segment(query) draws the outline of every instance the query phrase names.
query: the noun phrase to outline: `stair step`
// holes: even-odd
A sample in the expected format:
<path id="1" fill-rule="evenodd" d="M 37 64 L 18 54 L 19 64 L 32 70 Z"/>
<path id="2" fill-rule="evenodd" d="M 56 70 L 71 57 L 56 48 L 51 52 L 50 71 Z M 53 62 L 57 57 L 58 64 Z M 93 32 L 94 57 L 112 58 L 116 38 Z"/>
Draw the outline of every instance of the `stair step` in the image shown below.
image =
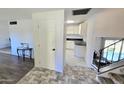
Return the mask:
<path id="1" fill-rule="evenodd" d="M 98 76 L 99 83 L 102 84 L 114 84 L 113 80 L 109 78 L 100 76 Z"/>
<path id="2" fill-rule="evenodd" d="M 115 82 L 113 83 L 120 84 L 124 84 L 124 74 L 111 73 L 108 73 L 109 77 Z"/>
<path id="3" fill-rule="evenodd" d="M 124 73 L 124 68 L 121 68 L 120 71 L 122 73 Z"/>

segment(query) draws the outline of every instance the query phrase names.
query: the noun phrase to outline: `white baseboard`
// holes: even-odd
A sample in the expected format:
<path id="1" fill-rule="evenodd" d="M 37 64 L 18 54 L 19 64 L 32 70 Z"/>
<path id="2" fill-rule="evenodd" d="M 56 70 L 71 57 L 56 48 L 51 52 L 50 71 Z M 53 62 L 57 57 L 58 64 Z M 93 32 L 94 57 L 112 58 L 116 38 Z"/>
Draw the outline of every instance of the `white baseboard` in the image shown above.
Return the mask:
<path id="1" fill-rule="evenodd" d="M 10 47 L 10 45 L 8 44 L 1 44 L 0 47 L 0 49 L 8 47 Z"/>

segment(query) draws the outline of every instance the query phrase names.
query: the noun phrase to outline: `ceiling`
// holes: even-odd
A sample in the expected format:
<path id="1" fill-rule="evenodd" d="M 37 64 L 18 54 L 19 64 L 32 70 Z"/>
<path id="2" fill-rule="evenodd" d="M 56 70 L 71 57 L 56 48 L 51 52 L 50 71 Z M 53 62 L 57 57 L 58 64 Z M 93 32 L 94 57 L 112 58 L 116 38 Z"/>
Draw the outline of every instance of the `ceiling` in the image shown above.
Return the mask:
<path id="1" fill-rule="evenodd" d="M 72 14 L 72 10 L 80 9 L 78 8 L 69 8 L 71 9 L 66 9 L 65 12 L 66 16 L 65 14 L 66 22 L 67 20 L 71 20 L 75 21 L 75 25 L 76 24 L 86 21 L 90 16 L 94 16 L 93 15 L 106 9 L 107 8 L 93 8 L 87 13 L 89 14 L 83 15 L 79 15 L 73 16 Z"/>
<path id="2" fill-rule="evenodd" d="M 38 12 L 49 11 L 58 10 L 61 8 L 0 8 L 0 20 L 8 20 L 23 19 L 31 19 L 32 17 L 32 13 Z M 79 23 L 84 21 L 87 20 L 87 19 L 89 15 L 89 14 L 93 14 L 94 13 L 90 13 L 86 15 L 79 15 L 73 16 L 72 14 L 72 10 L 80 9 L 78 8 L 66 8 L 64 9 L 65 11 L 65 21 L 69 20 L 73 20 L 75 23 Z M 95 10 L 99 10 L 99 8 L 95 9 L 91 9 L 91 11 Z"/>
<path id="3" fill-rule="evenodd" d="M 31 19 L 32 15 L 32 13 L 38 12 L 49 11 L 53 10 L 57 10 L 58 9 L 46 8 L 0 8 L 0 20 L 7 20 L 20 19 Z"/>
<path id="4" fill-rule="evenodd" d="M 73 16 L 72 14 L 72 10 L 76 10 L 80 8 L 75 9 L 77 8 L 71 8 L 69 9 L 65 9 L 65 16 L 66 20 L 72 20 L 76 23 L 79 23 L 85 21 L 87 19 L 87 15 L 79 15 Z"/>

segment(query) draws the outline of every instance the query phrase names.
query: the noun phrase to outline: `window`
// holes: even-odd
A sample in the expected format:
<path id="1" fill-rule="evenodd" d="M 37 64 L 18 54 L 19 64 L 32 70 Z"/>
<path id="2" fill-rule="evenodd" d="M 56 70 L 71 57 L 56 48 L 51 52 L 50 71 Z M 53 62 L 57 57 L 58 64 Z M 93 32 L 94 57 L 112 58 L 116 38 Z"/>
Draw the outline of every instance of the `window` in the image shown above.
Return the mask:
<path id="1" fill-rule="evenodd" d="M 106 59 L 112 61 L 110 60 L 117 61 L 118 61 L 119 57 L 119 55 L 121 58 L 124 57 L 124 47 L 122 53 L 121 52 L 121 57 L 120 55 L 120 51 L 122 42 L 119 42 L 115 45 L 113 45 L 108 48 L 105 49 L 103 53 L 103 57 L 106 58 Z M 107 38 L 104 42 L 104 47 L 106 47 L 114 43 L 115 42 L 119 41 L 117 40 L 107 40 Z"/>

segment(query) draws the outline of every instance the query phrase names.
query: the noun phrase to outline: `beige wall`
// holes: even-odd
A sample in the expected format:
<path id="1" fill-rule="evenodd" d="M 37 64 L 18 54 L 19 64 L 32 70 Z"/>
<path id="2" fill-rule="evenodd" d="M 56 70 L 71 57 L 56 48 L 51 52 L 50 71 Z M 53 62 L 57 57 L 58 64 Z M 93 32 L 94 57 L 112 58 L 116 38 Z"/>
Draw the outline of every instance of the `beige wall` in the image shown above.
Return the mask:
<path id="1" fill-rule="evenodd" d="M 124 37 L 124 9 L 107 9 L 107 10 L 102 12 L 98 14 L 97 14 L 96 18 L 97 16 L 96 21 L 95 25 L 96 24 L 95 26 L 96 36 L 103 37 Z"/>
<path id="2" fill-rule="evenodd" d="M 93 58 L 93 51 L 97 49 L 99 49 L 100 45 L 100 41 L 99 37 L 112 37 L 121 38 L 119 37 L 123 38 L 124 36 L 124 9 L 104 9 L 104 10 L 98 13 L 97 13 L 89 18 L 87 21 L 88 22 L 87 37 L 87 62 L 88 66 L 90 66 L 92 62 Z"/>

